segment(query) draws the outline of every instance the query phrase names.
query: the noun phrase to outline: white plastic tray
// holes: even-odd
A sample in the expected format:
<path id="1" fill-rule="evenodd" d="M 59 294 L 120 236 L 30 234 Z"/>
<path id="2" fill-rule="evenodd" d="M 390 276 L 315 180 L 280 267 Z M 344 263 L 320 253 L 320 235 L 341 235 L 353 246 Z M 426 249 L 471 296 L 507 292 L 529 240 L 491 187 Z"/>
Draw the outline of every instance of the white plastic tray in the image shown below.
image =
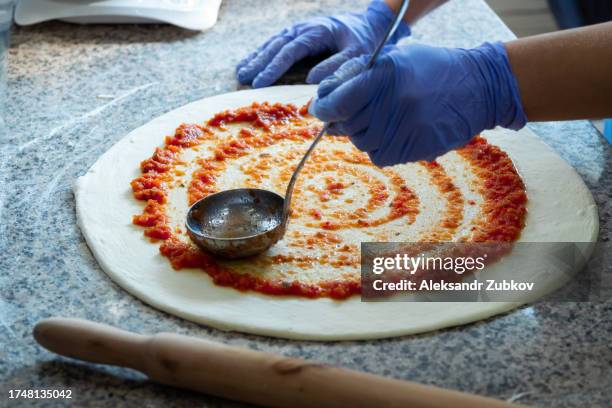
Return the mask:
<path id="1" fill-rule="evenodd" d="M 221 0 L 75 0 L 20 0 L 17 5 L 15 13 L 15 22 L 20 25 L 29 25 L 55 19 L 84 24 L 97 23 L 155 23 L 162 22 L 171 24 L 191 30 L 204 30 L 210 28 L 216 23 Z"/>

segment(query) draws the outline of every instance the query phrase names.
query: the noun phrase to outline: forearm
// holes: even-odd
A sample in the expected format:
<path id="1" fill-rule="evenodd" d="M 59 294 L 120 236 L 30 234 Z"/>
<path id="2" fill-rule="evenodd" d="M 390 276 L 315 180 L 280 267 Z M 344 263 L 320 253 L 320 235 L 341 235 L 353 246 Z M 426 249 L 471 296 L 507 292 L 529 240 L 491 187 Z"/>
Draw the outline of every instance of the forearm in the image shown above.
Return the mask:
<path id="1" fill-rule="evenodd" d="M 404 17 L 404 21 L 411 26 L 424 16 L 434 9 L 443 4 L 449 0 L 411 0 L 407 11 Z M 385 0 L 386 4 L 395 12 L 401 7 L 402 0 Z"/>
<path id="2" fill-rule="evenodd" d="M 522 104 L 528 119 L 532 121 L 560 120 L 598 118 L 612 116 L 612 22 L 583 28 L 563 31 L 511 41 L 506 46 L 512 70 L 518 81 Z"/>

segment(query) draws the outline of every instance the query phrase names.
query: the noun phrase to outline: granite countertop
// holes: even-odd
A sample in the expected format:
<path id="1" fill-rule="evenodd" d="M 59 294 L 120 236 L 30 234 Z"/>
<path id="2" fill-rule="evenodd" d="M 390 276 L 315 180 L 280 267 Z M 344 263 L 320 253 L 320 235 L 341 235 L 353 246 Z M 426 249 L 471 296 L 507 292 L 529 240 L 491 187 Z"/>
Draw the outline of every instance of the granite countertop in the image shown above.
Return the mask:
<path id="1" fill-rule="evenodd" d="M 188 334 L 234 345 L 316 360 L 354 369 L 541 406 L 560 407 L 609 406 L 612 396 L 612 302 L 538 304 L 474 324 L 425 334 L 377 341 L 323 343 L 285 340 L 218 331 L 167 315 L 145 305 L 118 287 L 99 269 L 76 225 L 72 182 L 89 168 L 103 152 L 134 128 L 167 111 L 203 97 L 235 90 L 234 66 L 244 54 L 289 23 L 306 17 L 357 8 L 353 0 L 312 0 L 286 1 L 224 0 L 217 26 L 204 33 L 192 33 L 168 26 L 77 26 L 56 22 L 14 29 L 9 61 L 8 110 L 9 137 L 0 144 L 0 350 L 1 406 L 55 405 L 63 401 L 8 401 L 8 389 L 71 388 L 76 406 L 112 407 L 135 404 L 142 406 L 235 406 L 239 404 L 148 383 L 143 376 L 130 370 L 92 365 L 57 357 L 36 346 L 31 335 L 32 326 L 41 318 L 58 315 L 81 317 L 144 333 L 167 331 Z M 600 240 L 609 241 L 611 232 L 612 149 L 588 122 L 533 124 L 532 129 L 574 166 L 590 188 L 599 207 L 601 224 Z M 512 39 L 512 34 L 482 0 L 453 0 L 415 26 L 413 39 L 432 44 L 469 47 L 487 40 Z"/>

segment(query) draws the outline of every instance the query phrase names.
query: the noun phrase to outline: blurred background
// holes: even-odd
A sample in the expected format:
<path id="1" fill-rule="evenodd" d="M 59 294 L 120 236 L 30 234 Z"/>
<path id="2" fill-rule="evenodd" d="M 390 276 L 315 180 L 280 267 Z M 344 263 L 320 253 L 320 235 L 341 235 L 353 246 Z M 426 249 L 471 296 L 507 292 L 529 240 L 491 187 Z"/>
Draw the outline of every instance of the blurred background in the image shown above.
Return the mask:
<path id="1" fill-rule="evenodd" d="M 604 22 L 612 20 L 612 0 L 485 0 L 489 5 L 502 19 L 518 37 L 533 35 L 554 31 L 560 29 L 574 28 L 586 25 Z"/>
<path id="2" fill-rule="evenodd" d="M 549 32 L 558 30 L 559 26 L 556 21 L 550 6 L 548 0 L 485 0 L 489 5 L 502 19 L 517 36 L 521 37 Z"/>

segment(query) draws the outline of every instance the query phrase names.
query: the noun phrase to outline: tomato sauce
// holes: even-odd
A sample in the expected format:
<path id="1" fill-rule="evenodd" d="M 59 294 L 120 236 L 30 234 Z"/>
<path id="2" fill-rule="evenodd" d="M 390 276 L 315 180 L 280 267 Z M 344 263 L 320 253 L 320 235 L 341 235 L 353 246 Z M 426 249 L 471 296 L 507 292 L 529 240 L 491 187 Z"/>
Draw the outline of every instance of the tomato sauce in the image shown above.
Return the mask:
<path id="1" fill-rule="evenodd" d="M 227 110 L 216 115 L 208 121 L 208 126 L 223 127 L 225 124 L 247 122 L 256 127 L 268 130 L 273 126 L 281 125 L 292 119 L 297 118 L 300 113 L 295 105 L 291 104 L 284 105 L 277 103 L 272 105 L 266 102 L 260 104 L 255 102 L 250 106 L 233 110 Z"/>
<path id="2" fill-rule="evenodd" d="M 484 217 L 479 223 L 470 240 L 476 242 L 511 242 L 518 239 L 524 226 L 527 212 L 527 197 L 525 186 L 509 156 L 499 148 L 489 144 L 483 137 L 476 137 L 464 147 L 458 150 L 459 154 L 471 164 L 473 170 L 480 180 L 480 186 L 479 193 L 484 197 L 484 202 L 481 207 Z"/>
<path id="3" fill-rule="evenodd" d="M 262 180 L 281 163 L 293 163 L 303 152 L 299 150 L 288 151 L 279 159 L 267 153 L 251 155 L 258 150 L 280 143 L 312 140 L 321 128 L 307 124 L 307 105 L 298 109 L 293 105 L 255 103 L 250 106 L 218 113 L 205 124 L 182 124 L 151 157 L 141 163 L 141 175 L 131 181 L 134 197 L 146 203 L 141 214 L 133 216 L 133 223 L 144 228 L 144 234 L 153 241 L 161 241 L 160 253 L 169 260 L 174 269 L 199 268 L 208 274 L 215 284 L 243 291 L 250 290 L 270 295 L 286 295 L 312 298 L 323 297 L 343 299 L 360 293 L 361 287 L 358 276 L 312 283 L 283 279 L 272 279 L 253 274 L 239 272 L 184 239 L 181 228 L 171 229 L 166 208 L 169 190 L 175 176 L 183 174 L 181 155 L 185 148 L 196 148 L 201 143 L 211 139 L 215 144 L 213 157 L 199 158 L 186 189 L 189 204 L 218 191 L 216 184 L 230 162 L 246 155 L 255 156 L 242 169 L 252 180 Z M 348 228 L 364 228 L 378 226 L 401 217 L 408 226 L 414 222 L 420 211 L 420 198 L 405 183 L 402 177 L 391 169 L 379 170 L 389 182 L 385 182 L 362 171 L 356 166 L 373 166 L 365 154 L 356 151 L 334 150 L 316 152 L 307 164 L 297 186 L 292 217 L 304 216 L 305 225 L 320 230 L 313 234 L 302 234 L 295 230 L 291 245 L 322 251 L 320 256 L 286 255 L 254 258 L 254 262 L 272 265 L 290 263 L 302 268 L 325 264 L 335 268 L 358 267 L 360 260 L 358 245 L 344 243 L 336 231 Z M 477 179 L 478 191 L 484 199 L 480 205 L 482 215 L 466 240 L 478 242 L 511 242 L 518 239 L 525 222 L 527 199 L 524 185 L 511 160 L 501 149 L 488 144 L 484 138 L 476 137 L 468 145 L 456 151 L 471 167 Z M 437 162 L 422 162 L 422 166 L 445 203 L 440 221 L 421 237 L 420 241 L 439 242 L 451 240 L 463 220 L 464 196 Z M 354 199 L 345 196 L 354 183 L 365 189 L 362 207 L 349 210 L 342 206 L 354 203 Z M 214 142 L 215 129 L 225 130 L 227 124 L 247 124 L 234 136 Z M 313 178 L 330 171 L 334 176 L 324 176 L 324 187 L 302 186 L 303 180 Z M 278 177 L 279 183 L 287 183 L 295 165 L 282 165 Z M 318 198 L 317 207 L 309 208 L 313 203 L 300 199 L 305 189 Z M 386 205 L 385 215 L 374 219 L 370 214 Z M 472 199 L 467 204 L 476 205 Z"/>

